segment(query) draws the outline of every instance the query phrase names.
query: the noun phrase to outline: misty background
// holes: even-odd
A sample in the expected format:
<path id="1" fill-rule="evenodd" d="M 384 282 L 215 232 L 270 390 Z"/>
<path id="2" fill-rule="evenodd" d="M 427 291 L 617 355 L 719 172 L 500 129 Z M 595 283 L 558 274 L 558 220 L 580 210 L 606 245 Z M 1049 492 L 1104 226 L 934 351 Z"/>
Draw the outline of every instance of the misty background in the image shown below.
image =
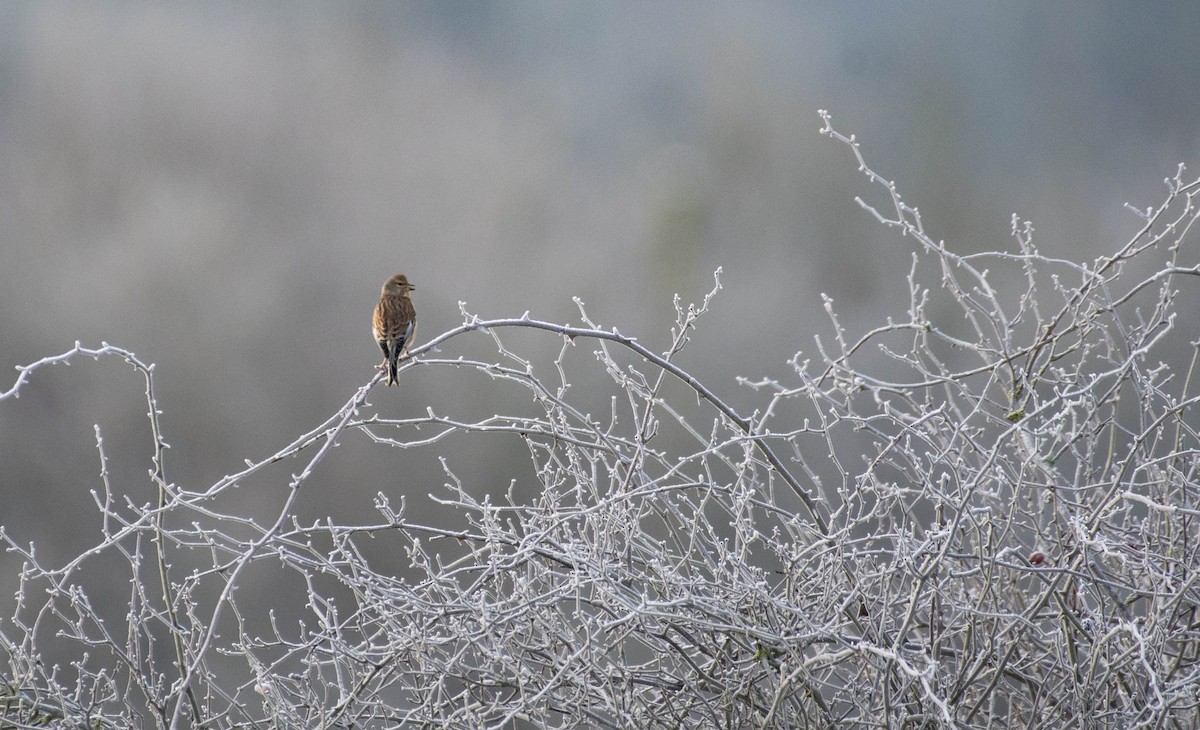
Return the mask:
<path id="1" fill-rule="evenodd" d="M 0 6 L 0 358 L 0 391 L 11 387 L 18 365 L 105 340 L 154 363 L 170 481 L 196 491 L 269 455 L 330 416 L 373 376 L 381 357 L 368 325 L 383 280 L 402 271 L 414 282 L 420 344 L 463 321 L 458 304 L 485 318 L 521 315 L 578 325 L 577 296 L 593 319 L 661 352 L 669 343 L 673 295 L 699 302 L 721 266 L 723 288 L 679 363 L 746 413 L 765 400 L 735 377 L 789 379 L 788 359 L 831 333 L 820 295 L 830 295 L 851 338 L 905 311 L 912 243 L 879 225 L 853 201 L 857 194 L 879 202 L 847 148 L 820 135 L 817 109 L 829 109 L 837 130 L 858 135 L 871 167 L 895 181 L 934 237 L 961 252 L 1012 248 L 1010 216 L 1032 220 L 1046 255 L 1089 261 L 1118 247 L 1142 225 L 1122 204 L 1158 205 L 1179 162 L 1200 165 L 1199 3 L 1174 3 L 562 3 L 6 3 Z M 19 542 L 34 541 L 50 566 L 70 558 L 99 538 L 99 514 L 88 491 L 101 488 L 94 426 L 100 426 L 114 486 L 136 504 L 154 501 L 144 383 L 132 368 L 111 358 L 38 370 L 17 400 L 0 402 L 0 525 Z M 455 437 L 421 449 L 383 449 L 355 431 L 305 485 L 300 520 L 371 521 L 375 494 L 403 495 L 445 523 L 424 497 L 445 482 L 439 456 L 479 495 L 533 487 L 527 450 L 516 437 Z M 396 419 L 436 412 L 461 419 L 532 408 L 528 392 L 453 368 L 416 367 L 402 373 L 400 388 L 376 388 L 364 414 Z M 281 464 L 242 484 L 233 507 L 256 517 L 273 515 L 301 461 Z M 562 342 L 551 335 L 503 334 L 547 376 Z M 438 355 L 499 359 L 489 338 L 479 333 L 450 341 Z M 583 342 L 568 357 L 584 381 L 595 347 Z"/>

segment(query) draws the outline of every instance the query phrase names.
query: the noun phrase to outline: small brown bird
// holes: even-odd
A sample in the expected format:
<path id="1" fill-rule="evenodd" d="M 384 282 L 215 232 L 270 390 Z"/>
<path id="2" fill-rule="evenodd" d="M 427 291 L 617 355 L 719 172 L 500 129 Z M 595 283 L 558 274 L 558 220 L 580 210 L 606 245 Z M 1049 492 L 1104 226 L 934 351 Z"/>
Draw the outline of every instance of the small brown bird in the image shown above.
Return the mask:
<path id="1" fill-rule="evenodd" d="M 417 325 L 415 311 L 409 295 L 414 288 L 403 273 L 393 276 L 383 285 L 380 299 L 374 311 L 373 320 L 373 334 L 385 356 L 385 361 L 380 367 L 387 370 L 389 386 L 397 383 L 398 360 L 407 355 L 407 349 L 415 336 Z"/>

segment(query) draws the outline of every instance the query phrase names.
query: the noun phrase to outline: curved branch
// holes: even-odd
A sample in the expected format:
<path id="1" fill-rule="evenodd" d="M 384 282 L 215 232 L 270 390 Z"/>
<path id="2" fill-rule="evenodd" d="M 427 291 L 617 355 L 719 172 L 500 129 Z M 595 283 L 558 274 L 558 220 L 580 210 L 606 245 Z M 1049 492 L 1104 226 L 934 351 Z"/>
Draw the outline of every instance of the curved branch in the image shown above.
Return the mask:
<path id="1" fill-rule="evenodd" d="M 669 360 L 651 351 L 634 338 L 620 334 L 615 328 L 611 331 L 589 328 L 574 327 L 525 317 L 485 320 L 475 318 L 434 338 L 428 342 L 410 351 L 410 362 L 416 355 L 434 350 L 438 345 L 464 333 L 506 327 L 524 327 L 549 331 L 574 339 L 579 337 L 605 340 L 620 344 L 680 380 L 737 426 L 754 444 L 759 451 L 803 503 L 823 536 L 828 536 L 830 531 L 826 520 L 813 497 L 789 470 L 767 441 L 765 436 L 754 431 L 753 419 L 739 414 L 696 378 Z"/>

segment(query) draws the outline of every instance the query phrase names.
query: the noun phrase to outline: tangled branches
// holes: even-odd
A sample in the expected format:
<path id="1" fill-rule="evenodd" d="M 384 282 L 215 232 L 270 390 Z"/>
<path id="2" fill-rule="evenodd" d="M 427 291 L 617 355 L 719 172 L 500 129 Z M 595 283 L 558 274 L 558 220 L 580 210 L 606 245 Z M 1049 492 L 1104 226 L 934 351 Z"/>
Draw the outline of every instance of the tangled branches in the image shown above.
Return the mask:
<path id="1" fill-rule="evenodd" d="M 827 303 L 835 339 L 811 360 L 797 354 L 789 380 L 742 381 L 764 396 L 758 412 L 741 414 L 676 363 L 720 283 L 696 306 L 678 302 L 670 346 L 661 353 L 591 321 L 580 303 L 583 326 L 473 316 L 414 352 L 406 366 L 479 372 L 532 393 L 534 410 L 472 421 L 436 412 L 399 420 L 366 412 L 375 377 L 325 422 L 264 459 L 197 491 L 172 483 L 163 472 L 153 368 L 119 347 L 77 348 L 26 367 L 0 401 L 20 394 L 40 367 L 84 356 L 125 358 L 145 379 L 159 500 L 153 505 L 133 505 L 109 481 L 100 431 L 102 539 L 78 558 L 55 568 L 5 534 L 7 549 L 24 557 L 16 611 L 0 628 L 5 667 L 0 699 L 10 726 L 388 727 L 406 723 L 455 727 L 760 727 L 1189 726 L 1200 712 L 1200 593 L 1197 589 L 1200 437 L 1194 428 L 1196 347 L 1179 348 L 1178 287 L 1200 271 L 1184 251 L 1200 181 L 1168 180 L 1168 196 L 1121 249 L 1086 266 L 1046 256 L 1035 247 L 1032 226 L 1014 219 L 1015 251 L 961 255 L 926 234 L 919 212 L 869 168 L 856 141 L 835 131 L 825 113 L 823 133 L 847 145 L 887 205 L 859 204 L 914 243 L 909 311 L 852 341 Z M 378 494 L 372 523 L 300 525 L 295 501 L 333 446 L 358 434 L 381 446 L 431 448 L 449 434 L 518 439 L 528 450 L 537 498 L 479 496 L 490 491 L 458 480 L 447 457 L 445 488 L 431 496 L 457 521 L 449 529 L 414 518 L 407 499 Z M 300 464 L 268 522 L 218 508 L 220 495 L 280 461 Z M 77 581 L 99 555 L 118 555 L 133 588 L 119 631 Z M 308 618 L 295 626 L 277 623 L 249 574 L 264 562 L 301 589 Z M 600 418 L 580 407 L 567 354 L 582 345 L 593 349 L 608 383 L 609 412 Z M 514 327 L 561 339 L 561 352 L 548 372 L 509 348 L 503 335 Z M 494 339 L 500 361 L 439 356 L 435 350 L 483 333 Z M 406 570 L 368 558 L 363 541 L 392 539 Z M 53 638 L 68 659 L 51 664 L 41 648 Z M 951 302 L 961 321 L 933 315 L 935 301 Z"/>

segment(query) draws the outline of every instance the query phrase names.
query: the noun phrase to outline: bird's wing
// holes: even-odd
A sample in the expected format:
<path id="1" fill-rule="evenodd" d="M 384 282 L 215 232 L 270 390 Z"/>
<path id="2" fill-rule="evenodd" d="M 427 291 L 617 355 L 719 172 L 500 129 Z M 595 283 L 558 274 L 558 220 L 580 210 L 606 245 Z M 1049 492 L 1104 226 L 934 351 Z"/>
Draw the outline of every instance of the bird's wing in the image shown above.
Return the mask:
<path id="1" fill-rule="evenodd" d="M 406 346 L 410 343 L 412 338 L 415 334 L 416 328 L 416 320 L 413 316 L 407 323 L 407 325 L 398 339 L 398 350 L 403 352 Z"/>
<path id="2" fill-rule="evenodd" d="M 377 341 L 382 341 L 386 339 L 385 323 L 386 315 L 384 303 L 382 299 L 376 306 L 373 313 L 372 324 L 372 331 L 373 335 Z"/>

